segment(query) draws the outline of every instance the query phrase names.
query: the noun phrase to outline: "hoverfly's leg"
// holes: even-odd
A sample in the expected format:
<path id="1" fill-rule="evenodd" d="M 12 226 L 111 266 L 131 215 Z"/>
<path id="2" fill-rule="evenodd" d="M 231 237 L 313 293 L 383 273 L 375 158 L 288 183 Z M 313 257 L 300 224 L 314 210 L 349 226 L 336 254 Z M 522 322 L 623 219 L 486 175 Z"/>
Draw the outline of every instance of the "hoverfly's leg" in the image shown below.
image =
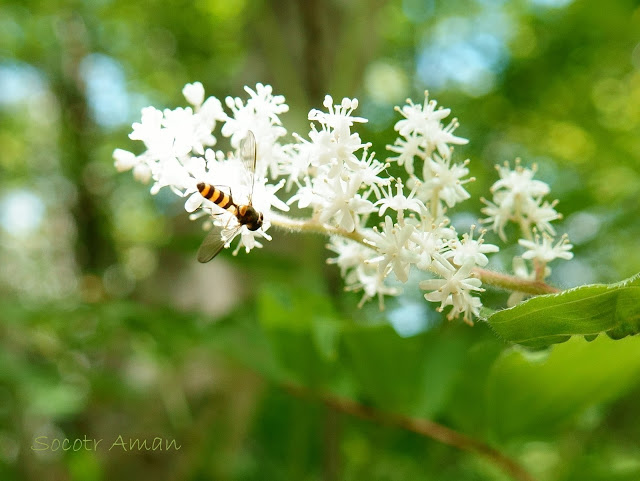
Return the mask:
<path id="1" fill-rule="evenodd" d="M 228 233 L 229 231 L 229 227 L 232 221 L 235 217 L 232 216 L 231 215 L 222 229 L 223 236 L 225 232 Z M 230 236 L 228 240 L 229 242 L 235 237 L 235 233 L 234 235 Z M 238 226 L 233 229 L 236 229 L 242 226 L 239 225 Z"/>

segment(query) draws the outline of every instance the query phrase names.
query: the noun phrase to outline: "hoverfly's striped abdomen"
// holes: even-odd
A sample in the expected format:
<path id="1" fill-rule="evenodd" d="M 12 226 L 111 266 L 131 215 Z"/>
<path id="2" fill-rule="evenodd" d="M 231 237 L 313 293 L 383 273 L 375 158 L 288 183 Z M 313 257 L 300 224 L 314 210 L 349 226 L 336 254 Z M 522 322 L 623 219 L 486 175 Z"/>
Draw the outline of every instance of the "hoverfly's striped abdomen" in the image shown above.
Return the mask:
<path id="1" fill-rule="evenodd" d="M 231 195 L 225 193 L 211 184 L 201 182 L 197 184 L 198 190 L 203 197 L 211 201 L 216 204 L 220 207 L 227 210 L 231 210 L 235 211 L 236 207 Z"/>

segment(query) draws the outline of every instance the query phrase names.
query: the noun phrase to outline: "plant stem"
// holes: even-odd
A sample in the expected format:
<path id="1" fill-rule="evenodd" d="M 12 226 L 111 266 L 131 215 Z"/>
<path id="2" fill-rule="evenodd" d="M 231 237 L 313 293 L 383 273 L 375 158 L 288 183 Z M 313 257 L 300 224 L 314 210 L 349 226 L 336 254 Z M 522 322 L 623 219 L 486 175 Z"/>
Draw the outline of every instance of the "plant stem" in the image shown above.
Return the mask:
<path id="1" fill-rule="evenodd" d="M 355 241 L 369 248 L 373 248 L 371 244 L 367 243 L 364 235 L 357 230 L 350 232 L 340 228 L 321 223 L 312 219 L 298 219 L 289 217 L 271 212 L 269 218 L 273 226 L 291 231 L 313 233 L 330 236 L 335 235 Z M 476 267 L 473 272 L 483 283 L 492 286 L 533 295 L 540 295 L 560 292 L 561 290 L 547 284 L 541 280 L 529 280 Z"/>
<path id="2" fill-rule="evenodd" d="M 452 429 L 427 419 L 414 418 L 394 413 L 384 412 L 369 406 L 361 404 L 353 400 L 324 393 L 315 393 L 307 388 L 297 385 L 287 383 L 283 387 L 297 397 L 316 399 L 338 412 L 344 412 L 356 417 L 380 424 L 395 426 L 430 438 L 461 450 L 481 455 L 510 475 L 514 479 L 518 481 L 536 481 L 533 477 L 521 466 L 517 462 L 503 454 L 499 451 L 484 443 Z"/>
<path id="3" fill-rule="evenodd" d="M 371 245 L 365 242 L 365 237 L 358 231 L 349 232 L 344 229 L 332 226 L 310 219 L 300 219 L 292 218 L 270 212 L 269 219 L 271 224 L 277 227 L 296 232 L 302 232 L 313 233 L 330 236 L 335 235 L 353 240 L 371 248 Z"/>
<path id="4" fill-rule="evenodd" d="M 434 220 L 438 218 L 439 208 L 439 193 L 440 189 L 436 188 L 433 193 L 430 205 L 431 209 L 431 214 Z"/>
<path id="5" fill-rule="evenodd" d="M 514 276 L 476 267 L 473 270 L 474 274 L 484 283 L 492 286 L 534 295 L 541 295 L 561 292 L 561 290 L 549 285 L 542 281 L 538 280 L 530 280 L 524 279 Z"/>

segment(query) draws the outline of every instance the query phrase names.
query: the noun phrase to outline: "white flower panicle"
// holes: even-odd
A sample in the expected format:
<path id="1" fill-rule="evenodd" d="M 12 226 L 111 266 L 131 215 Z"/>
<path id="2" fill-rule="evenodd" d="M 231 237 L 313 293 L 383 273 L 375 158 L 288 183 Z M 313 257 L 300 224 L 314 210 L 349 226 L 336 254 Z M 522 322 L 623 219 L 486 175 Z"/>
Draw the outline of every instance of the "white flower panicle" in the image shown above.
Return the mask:
<path id="1" fill-rule="evenodd" d="M 289 208 L 275 194 L 284 184 L 276 182 L 270 183 L 264 174 L 270 168 L 278 166 L 284 154 L 274 146 L 278 139 L 287 133 L 280 125 L 278 115 L 288 110 L 282 96 L 273 96 L 271 87 L 258 84 L 255 91 L 247 88 L 250 98 L 244 105 L 240 99 L 226 98 L 226 105 L 231 109 L 232 115 L 225 113 L 221 101 L 213 96 L 205 100 L 203 84 L 198 82 L 184 86 L 183 94 L 192 107 L 160 110 L 151 107 L 143 108 L 141 121 L 133 124 L 133 131 L 128 137 L 144 142 L 146 149 L 140 156 L 121 149 L 114 150 L 115 167 L 120 171 L 133 169 L 135 178 L 143 182 L 154 181 L 150 192 L 155 195 L 164 187 L 168 187 L 179 196 L 185 198 L 185 208 L 188 213 L 201 209 L 191 218 L 207 217 L 207 227 L 215 224 L 226 227 L 237 225 L 237 217 L 201 196 L 196 185 L 201 182 L 222 186 L 226 193 L 230 193 L 236 203 L 246 203 L 253 188 L 253 204 L 259 212 L 265 213 L 265 221 L 262 228 L 252 232 L 245 227 L 238 231 L 241 237 L 240 244 L 248 251 L 261 245 L 258 239 L 271 239 L 266 232 L 270 226 L 268 214 L 274 208 L 285 211 Z M 210 149 L 218 143 L 214 131 L 218 123 L 222 123 L 222 134 L 231 138 L 231 144 L 237 146 L 249 130 L 253 131 L 261 153 L 257 167 L 255 184 L 250 186 L 250 180 L 238 156 Z"/>
<path id="2" fill-rule="evenodd" d="M 286 133 L 279 116 L 289 110 L 283 96 L 273 94 L 272 86 L 257 84 L 255 89 L 244 87 L 249 99 L 227 97 L 223 102 L 214 97 L 205 98 L 204 87 L 198 82 L 184 86 L 183 93 L 190 107 L 161 111 L 151 107 L 143 108 L 141 122 L 134 123 L 130 139 L 143 141 L 146 150 L 139 155 L 117 148 L 113 154 L 118 171 L 132 170 L 137 181 L 152 182 L 152 195 L 166 186 L 183 199 L 192 219 L 205 218 L 205 226 L 233 227 L 240 224 L 236 216 L 202 196 L 196 186 L 202 182 L 218 186 L 238 205 L 248 204 L 251 193 L 253 207 L 264 216 L 263 225 L 253 232 L 243 225 L 234 255 L 243 246 L 247 252 L 272 238 L 266 231 L 272 226 L 304 225 L 311 230 L 332 234 L 328 247 L 337 256 L 327 261 L 338 266 L 348 291 L 363 291 L 362 303 L 375 297 L 383 308 L 384 296 L 401 294 L 400 285 L 412 279 L 412 270 L 420 277 L 425 299 L 439 304 L 438 310 L 448 309 L 447 318 L 461 317 L 470 324 L 482 305 L 478 296 L 483 290 L 476 270 L 489 262 L 486 254 L 497 252 L 499 247 L 484 242 L 484 230 L 474 239 L 475 226 L 460 238 L 445 212 L 470 197 L 464 185 L 474 179 L 469 176 L 468 161 L 453 161 L 453 145 L 465 145 L 468 141 L 452 134 L 458 126 L 457 119 L 442 123 L 451 113 L 426 97 L 423 105 L 408 104 L 397 109 L 404 117 L 394 125 L 400 136 L 388 149 L 398 155 L 380 162 L 354 128 L 368 120 L 353 115 L 359 101 L 345 98 L 337 104 L 330 95 L 325 97 L 322 110 L 309 111 L 310 129 L 306 136 L 293 133 L 293 143 L 281 142 Z M 486 202 L 487 221 L 503 236 L 506 222 L 513 221 L 539 228 L 544 238 L 521 243 L 527 250 L 522 257 L 546 263 L 555 258 L 568 258 L 570 246 L 566 239 L 553 246 L 546 240 L 553 229 L 549 223 L 559 217 L 552 204 L 541 199 L 550 192 L 546 184 L 532 179 L 535 171 L 517 166 L 512 172 L 507 165 L 499 170 L 501 179 L 493 186 L 493 202 Z M 254 177 L 248 174 L 239 154 L 215 150 L 221 133 L 232 149 L 238 149 L 250 130 L 255 136 L 258 155 Z M 279 215 L 293 205 L 311 211 L 307 219 L 290 219 Z M 390 178 L 385 171 L 393 161 L 406 168 L 408 179 Z"/>
<path id="3" fill-rule="evenodd" d="M 338 265 L 349 290 L 363 291 L 363 302 L 377 296 L 382 308 L 383 296 L 402 292 L 396 284 L 408 282 L 412 269 L 439 275 L 439 271 L 432 266 L 433 259 L 453 250 L 450 240 L 458 236 L 443 213 L 442 202 L 449 208 L 470 197 L 463 185 L 473 179 L 466 178 L 468 161 L 453 163 L 451 144 L 465 144 L 467 140 L 451 135 L 458 124 L 455 120 L 445 127 L 441 121 L 451 113 L 448 109 L 437 109 L 434 101 L 425 101 L 424 107 L 410 102 L 401 111 L 405 118 L 396 124 L 396 129 L 405 137 L 419 139 L 415 144 L 422 163 L 422 177 L 411 172 L 416 152 L 404 164 L 411 176 L 407 188 L 401 180 L 383 176 L 387 165 L 398 159 L 390 158 L 383 164 L 367 151 L 371 144 L 363 142 L 358 133 L 351 132 L 355 124 L 367 121 L 352 115 L 358 104 L 355 100 L 344 99 L 337 106 L 329 95 L 323 103 L 326 111 L 312 110 L 308 118 L 313 122 L 308 141 L 296 136 L 299 142 L 289 166 L 281 165 L 281 172 L 289 175 L 288 185 L 299 187 L 287 202 L 312 210 L 311 218 L 322 224 L 338 227 L 348 234 L 357 233 L 362 242 L 333 237 L 329 248 L 339 255 L 330 261 Z M 470 292 L 461 293 L 454 288 L 453 294 L 441 302 L 441 307 L 452 306 L 453 317 L 460 315 L 469 323 L 481 304 Z M 498 247 L 487 245 L 477 248 L 479 255 L 469 255 L 472 260 L 465 263 L 465 278 L 471 278 L 476 258 L 482 263 L 486 258 L 482 252 L 494 252 Z M 444 260 L 456 272 L 464 265 Z M 384 220 L 370 228 L 373 215 Z"/>
<path id="4" fill-rule="evenodd" d="M 544 280 L 552 271 L 546 264 L 556 259 L 570 260 L 574 255 L 569 251 L 573 248 L 565 234 L 554 244 L 555 227 L 550 223 L 563 217 L 555 210 L 558 200 L 550 202 L 543 199 L 551 191 L 547 183 L 533 178 L 538 169 L 535 163 L 531 168 L 522 167 L 520 159 L 516 158 L 513 170 L 508 162 L 496 167 L 500 178 L 491 188 L 493 196 L 492 201 L 481 199 L 487 205 L 481 211 L 488 216 L 482 222 L 489 224 L 504 242 L 507 238 L 505 227 L 510 221 L 519 226 L 521 238 L 517 242 L 528 250 L 519 257 L 513 258 L 514 274 L 524 279 Z M 522 294 L 514 293 L 507 304 L 512 305 L 523 298 Z M 530 275 L 525 263 L 526 259 L 533 263 Z"/>
<path id="5" fill-rule="evenodd" d="M 511 221 L 519 225 L 529 232 L 534 225 L 540 231 L 555 235 L 555 230 L 549 223 L 562 217 L 554 208 L 557 202 L 543 202 L 543 198 L 551 191 L 547 183 L 533 179 L 538 167 L 534 164 L 531 169 L 522 167 L 520 159 L 515 160 L 515 169 L 511 169 L 509 163 L 505 162 L 503 166 L 496 166 L 500 179 L 494 183 L 491 189 L 493 201 L 482 200 L 488 206 L 481 211 L 489 216 L 482 222 L 491 224 L 493 230 L 499 234 L 502 240 L 506 240 L 506 235 L 504 229 L 507 223 Z"/>
<path id="6" fill-rule="evenodd" d="M 427 91 L 425 91 L 425 100 L 424 105 L 416 105 L 408 98 L 406 106 L 396 108 L 405 118 L 396 123 L 395 130 L 399 132 L 402 138 L 397 139 L 394 145 L 386 148 L 400 155 L 388 160 L 396 160 L 399 165 L 404 165 L 409 174 L 414 174 L 414 161 L 416 157 L 423 160 L 428 159 L 436 150 L 443 159 L 451 156 L 451 149 L 450 144 L 462 145 L 469 143 L 467 139 L 454 136 L 453 132 L 459 125 L 457 119 L 453 119 L 446 127 L 440 122 L 450 115 L 451 110 L 440 107 L 436 110 L 437 102 L 433 100 L 429 101 Z"/>

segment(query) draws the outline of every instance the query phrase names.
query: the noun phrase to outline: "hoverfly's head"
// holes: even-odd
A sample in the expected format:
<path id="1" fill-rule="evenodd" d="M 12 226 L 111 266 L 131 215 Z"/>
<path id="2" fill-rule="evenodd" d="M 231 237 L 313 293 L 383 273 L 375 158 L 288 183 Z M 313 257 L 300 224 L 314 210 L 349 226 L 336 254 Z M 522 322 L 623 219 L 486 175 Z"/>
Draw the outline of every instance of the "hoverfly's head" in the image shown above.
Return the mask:
<path id="1" fill-rule="evenodd" d="M 246 225 L 249 230 L 253 231 L 257 230 L 262 227 L 263 223 L 263 214 L 258 212 L 251 206 L 247 206 L 243 215 L 241 207 L 238 217 L 239 221 L 243 224 Z"/>

